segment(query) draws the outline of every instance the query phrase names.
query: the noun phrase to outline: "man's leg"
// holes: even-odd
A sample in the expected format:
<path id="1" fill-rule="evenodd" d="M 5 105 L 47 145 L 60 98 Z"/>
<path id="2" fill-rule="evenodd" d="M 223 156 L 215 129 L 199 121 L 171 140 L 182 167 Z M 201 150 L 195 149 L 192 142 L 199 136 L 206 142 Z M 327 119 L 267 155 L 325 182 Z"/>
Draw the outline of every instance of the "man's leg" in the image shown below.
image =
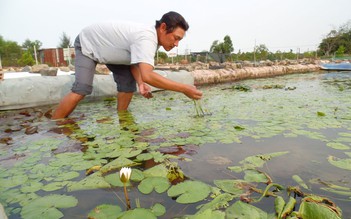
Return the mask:
<path id="1" fill-rule="evenodd" d="M 52 117 L 52 119 L 59 119 L 67 117 L 73 111 L 77 105 L 77 104 L 86 96 L 71 92 L 70 92 L 61 100 L 59 105 L 57 109 L 55 111 Z"/>
<path id="2" fill-rule="evenodd" d="M 127 110 L 129 105 L 131 101 L 133 96 L 133 92 L 118 92 L 117 97 L 117 111 L 123 111 Z"/>
<path id="3" fill-rule="evenodd" d="M 81 50 L 80 40 L 78 35 L 75 40 L 74 47 L 75 45 L 75 81 L 72 87 L 71 92 L 66 95 L 61 101 L 57 109 L 53 114 L 52 119 L 58 119 L 67 117 L 71 113 L 72 113 L 75 108 L 80 101 L 87 95 L 91 94 L 93 89 L 92 85 L 95 72 L 96 62 L 83 54 Z"/>
<path id="4" fill-rule="evenodd" d="M 119 65 L 107 64 L 106 66 L 108 67 L 113 74 L 113 76 L 117 86 L 117 111 L 126 111 L 132 99 L 133 95 L 133 94 L 136 90 L 136 82 L 131 72 L 130 67 L 129 65 Z"/>

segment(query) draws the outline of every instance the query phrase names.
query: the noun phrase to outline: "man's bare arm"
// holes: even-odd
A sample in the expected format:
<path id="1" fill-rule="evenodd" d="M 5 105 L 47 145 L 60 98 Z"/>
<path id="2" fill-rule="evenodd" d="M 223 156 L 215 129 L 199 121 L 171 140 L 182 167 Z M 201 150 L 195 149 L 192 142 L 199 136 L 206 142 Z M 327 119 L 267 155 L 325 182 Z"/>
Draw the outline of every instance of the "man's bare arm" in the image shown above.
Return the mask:
<path id="1" fill-rule="evenodd" d="M 201 99 L 202 95 L 202 93 L 199 89 L 198 91 L 195 86 L 179 83 L 166 78 L 156 73 L 151 65 L 144 63 L 139 63 L 138 66 L 139 68 L 142 81 L 155 87 L 162 89 L 180 92 L 192 99 Z"/>

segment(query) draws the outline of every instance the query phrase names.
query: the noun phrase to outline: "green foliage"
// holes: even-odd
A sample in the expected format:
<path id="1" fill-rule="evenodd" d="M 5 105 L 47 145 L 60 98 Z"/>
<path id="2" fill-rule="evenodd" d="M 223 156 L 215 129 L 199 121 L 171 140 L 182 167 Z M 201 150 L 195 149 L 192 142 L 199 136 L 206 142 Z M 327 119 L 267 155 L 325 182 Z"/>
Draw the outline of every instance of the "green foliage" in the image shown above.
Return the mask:
<path id="1" fill-rule="evenodd" d="M 143 97 L 136 97 L 132 111 L 138 116 L 135 121 L 135 131 L 122 129 L 122 121 L 115 114 L 115 107 L 106 107 L 106 101 L 84 103 L 76 114 L 86 114 L 78 124 L 82 129 L 76 129 L 68 136 L 53 133 L 37 135 L 38 139 L 20 134 L 21 139 L 16 141 L 18 126 L 28 120 L 28 115 L 38 110 L 26 109 L 25 116 L 14 112 L 2 112 L 0 129 L 14 139 L 9 151 L 7 146 L 0 148 L 0 164 L 7 164 L 6 168 L 0 165 L 0 198 L 11 218 L 20 217 L 19 212 L 26 218 L 52 218 L 63 217 L 60 208 L 68 207 L 62 203 L 75 203 L 73 198 L 56 196 L 42 199 L 38 196 L 59 193 L 70 194 L 71 191 L 93 189 L 94 191 L 84 191 L 85 197 L 74 212 L 87 212 L 84 206 L 106 202 L 114 204 L 98 206 L 88 216 L 92 218 L 154 218 L 164 214 L 166 208 L 157 204 L 150 208 L 155 201 L 167 204 L 167 219 L 173 215 L 175 203 L 178 210 L 179 203 L 197 203 L 184 206 L 199 209 L 196 214 L 185 218 L 256 218 L 275 218 L 290 218 L 300 214 L 306 217 L 316 215 L 320 218 L 341 218 L 341 214 L 332 201 L 325 199 L 308 198 L 301 201 L 304 196 L 295 200 L 286 196 L 292 189 L 282 189 L 272 182 L 267 186 L 267 181 L 292 178 L 289 182 L 301 188 L 302 192 L 307 188 L 314 192 L 321 186 L 324 192 L 343 196 L 349 201 L 351 190 L 345 181 L 350 179 L 345 171 L 350 171 L 351 153 L 348 148 L 351 141 L 350 126 L 351 119 L 349 89 L 339 93 L 337 85 L 350 82 L 350 79 L 341 81 L 320 72 L 321 77 L 313 74 L 292 75 L 274 78 L 242 81 L 242 86 L 252 88 L 250 92 L 239 92 L 231 88 L 227 90 L 228 84 L 218 84 L 212 87 L 205 87 L 208 99 L 207 103 L 213 113 L 211 117 L 193 118 L 193 103 L 187 99 L 183 101 L 178 93 L 159 93 L 159 98 L 152 100 L 152 107 L 137 107 L 145 103 Z M 263 148 L 261 143 L 240 150 L 236 147 L 229 147 L 232 151 L 245 152 L 231 158 L 234 163 L 227 165 L 209 163 L 212 153 L 202 151 L 208 149 L 209 143 L 226 142 L 226 146 L 239 146 L 235 142 L 242 139 L 244 143 L 249 138 L 258 142 L 270 142 L 277 136 L 283 137 L 276 148 Z M 122 211 L 118 206 L 122 192 L 118 169 L 123 166 L 133 167 L 132 180 L 128 188 L 131 192 L 130 200 L 136 202 L 137 207 L 130 211 Z M 292 138 L 299 136 L 315 141 L 321 149 L 316 155 L 321 160 L 314 160 L 315 150 L 305 151 L 310 145 L 287 145 L 286 142 L 295 142 Z M 86 142 L 84 152 L 78 146 L 78 151 L 74 151 L 71 143 L 94 133 L 94 139 Z M 263 89 L 266 84 L 280 84 L 298 87 L 287 94 L 283 89 Z M 51 124 L 42 117 L 32 119 L 32 123 L 41 125 L 42 129 L 52 128 Z M 266 200 L 254 206 L 235 202 L 239 199 L 248 202 Z M 312 181 L 307 173 L 318 171 L 318 179 Z M 276 215 L 272 215 L 273 208 L 268 206 L 277 195 L 282 197 L 275 199 L 275 209 Z M 276 166 L 291 170 L 278 176 Z M 177 177 L 179 181 L 170 180 L 169 174 L 180 174 L 184 177 Z M 224 152 L 221 144 L 216 144 L 212 151 Z M 99 123 L 99 118 L 112 118 L 110 123 Z M 95 173 L 84 177 L 87 169 L 95 169 Z M 325 129 L 335 131 L 335 135 L 325 135 Z M 18 119 L 12 121 L 12 117 L 5 118 L 14 113 Z M 197 177 L 206 180 L 206 184 L 199 181 L 194 181 Z M 324 175 L 323 169 L 334 169 Z M 347 157 L 340 155 L 341 151 L 335 150 L 344 150 Z M 317 112 L 323 112 L 325 116 L 318 116 Z M 280 143 L 285 150 L 278 150 Z M 202 156 L 190 156 L 195 152 Z M 347 206 L 343 200 L 339 199 L 343 206 Z M 173 109 L 165 112 L 166 106 Z M 234 171 L 229 174 L 224 168 Z M 177 212 L 180 217 L 185 211 Z M 183 173 L 181 168 L 188 166 Z M 273 173 L 271 178 L 266 172 Z M 230 157 L 232 153 L 222 155 Z M 71 216 L 67 211 L 65 217 Z M 141 202 L 137 204 L 140 196 Z"/>
<path id="2" fill-rule="evenodd" d="M 71 40 L 69 36 L 66 36 L 68 35 L 64 32 L 63 32 L 60 38 L 60 42 L 58 46 L 58 48 L 64 48 L 71 47 Z"/>
<path id="3" fill-rule="evenodd" d="M 231 36 L 226 35 L 224 38 L 224 42 L 220 42 L 217 40 L 215 40 L 212 44 L 210 48 L 210 52 L 216 53 L 229 54 L 233 52 L 234 50 L 232 41 L 230 37 Z"/>
<path id="4" fill-rule="evenodd" d="M 167 53 L 160 51 L 159 51 L 154 55 L 156 56 L 155 59 L 156 63 L 164 63 L 166 62 L 168 58 Z"/>
<path id="5" fill-rule="evenodd" d="M 194 203 L 200 201 L 204 199 L 209 195 L 211 191 L 209 186 L 206 184 L 200 181 L 186 181 L 181 183 L 180 183 L 171 187 L 167 192 L 168 196 L 173 197 L 177 197 L 176 200 L 179 203 L 185 204 L 190 203 Z"/>
<path id="6" fill-rule="evenodd" d="M 17 66 L 18 62 L 17 64 L 18 59 L 20 59 L 21 55 L 21 48 L 17 43 L 17 42 L 12 41 L 3 39 L 3 38 L 4 37 L 0 36 L 0 53 L 3 67 L 4 66 Z"/>
<path id="7" fill-rule="evenodd" d="M 344 55 L 345 51 L 345 49 L 344 45 L 340 45 L 337 51 L 336 50 L 336 55 L 339 56 L 340 56 Z"/>
<path id="8" fill-rule="evenodd" d="M 269 52 L 268 48 L 265 46 L 267 45 L 261 44 L 258 46 L 256 46 L 255 51 L 256 55 L 256 59 L 259 60 L 267 60 Z"/>
<path id="9" fill-rule="evenodd" d="M 42 45 L 42 44 L 39 40 L 32 41 L 28 39 L 22 44 L 22 47 L 16 42 L 8 40 L 3 39 L 2 35 L 1 37 L 0 35 L 0 54 L 3 67 L 4 66 L 18 66 L 32 65 L 35 63 L 34 58 L 34 45 L 36 48 L 38 54 L 38 51 Z M 23 49 L 25 50 L 23 53 Z"/>
<path id="10" fill-rule="evenodd" d="M 34 65 L 35 61 L 32 56 L 30 52 L 31 51 L 27 51 L 23 53 L 21 57 L 18 61 L 18 63 L 20 66 L 24 66 L 28 65 L 30 66 Z"/>
<path id="11" fill-rule="evenodd" d="M 68 208 L 76 206 L 78 204 L 78 200 L 74 197 L 73 196 L 61 195 L 52 194 L 47 196 L 38 198 L 29 203 L 28 205 L 24 206 L 21 212 L 21 216 L 24 218 L 53 218 L 51 219 L 58 218 L 62 218 L 63 216 L 62 212 L 61 212 L 56 208 Z"/>
<path id="12" fill-rule="evenodd" d="M 347 21 L 344 25 L 340 26 L 338 30 L 332 29 L 326 36 L 319 45 L 319 55 L 321 55 L 330 56 L 335 54 L 339 56 L 345 54 L 351 54 L 351 20 Z"/>
<path id="13" fill-rule="evenodd" d="M 37 57 L 39 57 L 39 52 L 38 52 L 40 49 L 42 45 L 42 44 L 43 43 L 38 40 L 32 41 L 28 39 L 26 39 L 24 43 L 23 42 L 22 47 L 27 49 L 27 50 L 31 56 L 34 56 L 34 46 L 37 54 Z"/>

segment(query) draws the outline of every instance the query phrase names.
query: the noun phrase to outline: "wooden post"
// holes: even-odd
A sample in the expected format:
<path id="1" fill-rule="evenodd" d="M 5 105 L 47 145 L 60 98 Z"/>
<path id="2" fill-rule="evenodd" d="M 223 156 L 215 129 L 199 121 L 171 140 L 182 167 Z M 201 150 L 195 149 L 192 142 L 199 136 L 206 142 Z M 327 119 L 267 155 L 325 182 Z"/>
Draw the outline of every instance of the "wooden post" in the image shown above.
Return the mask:
<path id="1" fill-rule="evenodd" d="M 34 44 L 33 49 L 34 47 L 34 53 L 36 64 L 37 65 L 38 65 L 37 54 L 36 47 Z"/>

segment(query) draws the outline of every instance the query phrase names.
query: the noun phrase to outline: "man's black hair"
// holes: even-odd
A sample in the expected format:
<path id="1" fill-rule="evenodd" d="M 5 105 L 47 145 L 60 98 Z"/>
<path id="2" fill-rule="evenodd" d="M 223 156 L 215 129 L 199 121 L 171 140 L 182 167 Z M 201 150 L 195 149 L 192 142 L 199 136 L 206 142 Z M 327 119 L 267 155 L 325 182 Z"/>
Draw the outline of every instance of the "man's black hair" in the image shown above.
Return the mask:
<path id="1" fill-rule="evenodd" d="M 156 28 L 160 27 L 161 24 L 165 22 L 166 26 L 167 33 L 171 33 L 172 32 L 178 27 L 179 27 L 186 31 L 189 29 L 189 26 L 185 19 L 184 20 L 183 16 L 176 12 L 172 11 L 169 12 L 163 15 L 161 19 L 156 21 L 156 25 L 155 26 Z"/>

